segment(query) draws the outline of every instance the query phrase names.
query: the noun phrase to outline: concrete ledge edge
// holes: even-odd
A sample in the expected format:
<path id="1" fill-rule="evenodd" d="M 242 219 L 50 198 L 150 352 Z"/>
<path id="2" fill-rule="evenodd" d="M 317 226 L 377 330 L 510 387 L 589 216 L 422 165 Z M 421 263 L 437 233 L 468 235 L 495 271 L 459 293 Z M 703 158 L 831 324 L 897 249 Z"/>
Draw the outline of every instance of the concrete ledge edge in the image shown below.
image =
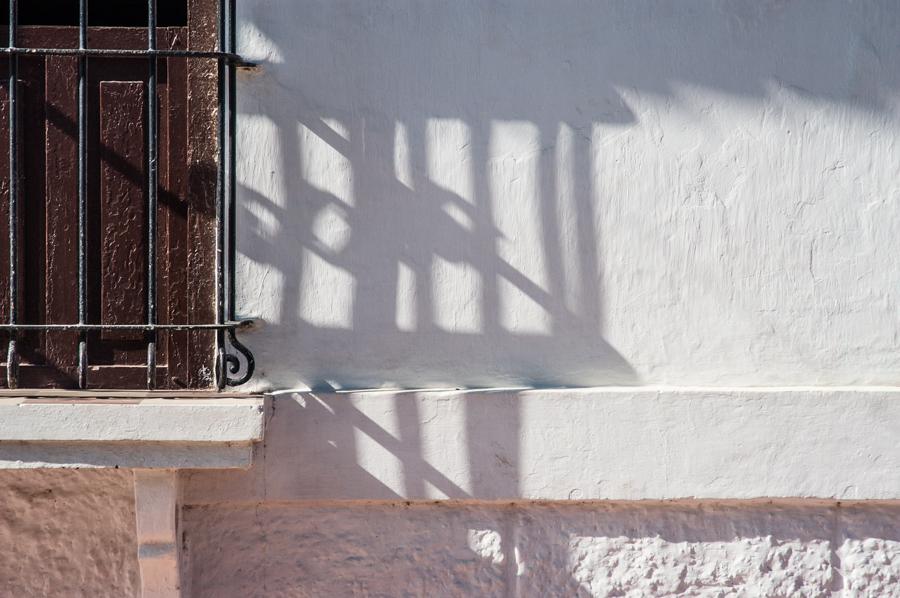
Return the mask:
<path id="1" fill-rule="evenodd" d="M 194 469 L 246 469 L 252 465 L 256 447 L 252 444 L 172 443 L 68 443 L 64 442 L 48 443 L 0 442 L 0 469 Z"/>
<path id="2" fill-rule="evenodd" d="M 0 442 L 106 442 L 235 443 L 251 443 L 261 441 L 264 433 L 267 398 L 260 396 L 250 396 L 242 398 L 202 399 L 154 398 L 142 399 L 100 399 L 96 400 L 53 398 L 0 398 Z"/>

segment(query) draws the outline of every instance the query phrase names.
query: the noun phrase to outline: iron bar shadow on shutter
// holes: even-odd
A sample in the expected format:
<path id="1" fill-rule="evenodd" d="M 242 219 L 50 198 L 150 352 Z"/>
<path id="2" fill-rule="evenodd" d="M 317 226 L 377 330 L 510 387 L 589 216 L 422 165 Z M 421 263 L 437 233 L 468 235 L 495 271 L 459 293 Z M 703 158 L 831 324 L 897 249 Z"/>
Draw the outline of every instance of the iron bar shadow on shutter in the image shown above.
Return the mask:
<path id="1" fill-rule="evenodd" d="M 136 345 L 144 344 L 145 388 L 210 387 L 222 389 L 247 383 L 255 370 L 254 356 L 236 336 L 253 323 L 235 316 L 236 69 L 247 66 L 236 53 L 234 0 L 180 0 L 197 13 L 198 28 L 216 21 L 216 32 L 157 26 L 158 0 L 147 0 L 146 28 L 93 28 L 88 21 L 88 0 L 77 0 L 79 18 L 73 27 L 18 26 L 19 0 L 9 0 L 6 55 L 5 112 L 0 120 L 8 131 L 7 174 L 2 190 L 8 248 L 0 260 L 5 266 L 5 287 L 0 295 L 0 336 L 7 340 L 5 383 L 10 388 L 32 385 L 114 386 L 121 372 L 138 369 Z M 195 115 L 186 116 L 187 96 L 202 106 L 205 96 L 216 102 L 202 113 L 214 118 L 215 146 L 208 151 L 215 178 L 204 175 L 204 164 L 185 166 L 191 140 L 178 128 Z M 29 119 L 46 119 L 48 133 L 40 139 L 23 138 L 22 114 Z M 213 96 L 191 81 L 210 79 L 201 76 L 204 68 L 217 70 Z M 49 244 L 36 247 L 22 241 L 22 228 L 43 233 Z M 68 98 L 36 97 L 44 82 L 47 89 L 62 89 L 77 105 L 69 111 Z M 27 371 L 59 370 L 52 376 L 27 379 Z M 194 279 L 207 277 L 202 264 L 215 264 L 207 285 Z M 211 290 L 210 297 L 196 296 L 194 288 Z M 77 80 L 60 85 L 58 78 L 68 75 Z M 207 40 L 187 49 L 185 40 Z M 121 387 L 137 387 L 134 375 Z M 204 339 L 215 337 L 208 355 Z M 187 371 L 187 380 L 176 377 L 175 370 Z M 77 280 L 58 280 L 63 271 Z M 23 284 L 22 264 L 30 265 Z M 39 72 L 45 81 L 28 79 Z M 36 104 L 44 111 L 35 117 Z"/>

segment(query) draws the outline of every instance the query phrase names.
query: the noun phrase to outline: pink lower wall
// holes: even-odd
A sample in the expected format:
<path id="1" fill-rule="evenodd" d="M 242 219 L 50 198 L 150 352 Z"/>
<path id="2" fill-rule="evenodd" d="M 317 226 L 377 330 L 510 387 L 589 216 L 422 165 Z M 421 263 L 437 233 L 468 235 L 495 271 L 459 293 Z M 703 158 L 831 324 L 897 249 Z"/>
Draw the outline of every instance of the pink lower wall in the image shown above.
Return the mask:
<path id="1" fill-rule="evenodd" d="M 135 523 L 132 472 L 123 470 L 0 470 L 0 596 L 20 598 L 129 597 L 139 592 L 139 577 L 135 541 Z"/>
<path id="2" fill-rule="evenodd" d="M 217 598 L 260 596 L 485 596 L 490 597 L 711 595 L 824 596 L 843 589 L 847 595 L 900 596 L 900 504 L 873 503 L 844 506 L 806 501 L 794 503 L 524 503 L 514 504 L 432 503 L 317 503 L 224 504 L 189 507 L 185 512 L 191 596 Z"/>
<path id="3" fill-rule="evenodd" d="M 488 503 L 484 502 L 388 502 L 230 501 L 184 505 L 185 595 L 200 598 L 242 598 L 258 596 L 508 596 L 709 595 L 824 596 L 843 590 L 845 596 L 900 596 L 900 502 L 845 503 L 814 501 Z M 138 595 L 132 476 L 130 471 L 0 471 L 0 596 L 125 597 Z"/>

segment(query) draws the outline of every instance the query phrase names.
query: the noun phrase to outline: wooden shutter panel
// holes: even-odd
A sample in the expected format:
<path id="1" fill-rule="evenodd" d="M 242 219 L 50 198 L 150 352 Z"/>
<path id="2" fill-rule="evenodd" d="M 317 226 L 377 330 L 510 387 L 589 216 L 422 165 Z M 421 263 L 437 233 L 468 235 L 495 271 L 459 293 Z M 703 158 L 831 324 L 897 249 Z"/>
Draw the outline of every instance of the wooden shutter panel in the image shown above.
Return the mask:
<path id="1" fill-rule="evenodd" d="M 88 322 L 92 324 L 144 324 L 146 315 L 147 239 L 147 177 L 146 170 L 147 58 L 90 58 L 88 69 Z M 77 322 L 77 58 L 66 56 L 28 56 L 19 58 L 20 90 L 21 187 L 20 198 L 20 322 L 24 324 L 69 324 Z M 159 58 L 159 195 L 157 251 L 159 324 L 212 323 L 215 319 L 215 221 L 217 88 L 214 59 Z M 89 388 L 140 388 L 146 387 L 147 336 L 140 331 L 108 331 L 88 333 Z M 30 331 L 19 334 L 20 387 L 75 387 L 77 383 L 77 331 Z M 205 388 L 213 385 L 214 331 L 173 332 L 159 332 L 156 379 L 160 389 Z M 191 0 L 188 26 L 159 28 L 159 48 L 215 51 L 216 4 L 207 0 Z M 9 289 L 5 273 L 8 269 L 7 225 L 9 161 L 5 151 L 0 152 L 0 318 L 7 322 Z M 77 47 L 77 27 L 28 26 L 20 28 L 20 47 Z M 91 27 L 88 46 L 102 48 L 145 49 L 146 30 L 129 27 Z M 5 86 L 0 89 L 0 140 L 8 139 L 8 109 Z M 0 59 L 0 78 L 7 79 L 7 63 Z M 10 335 L 1 333 L 3 348 Z"/>

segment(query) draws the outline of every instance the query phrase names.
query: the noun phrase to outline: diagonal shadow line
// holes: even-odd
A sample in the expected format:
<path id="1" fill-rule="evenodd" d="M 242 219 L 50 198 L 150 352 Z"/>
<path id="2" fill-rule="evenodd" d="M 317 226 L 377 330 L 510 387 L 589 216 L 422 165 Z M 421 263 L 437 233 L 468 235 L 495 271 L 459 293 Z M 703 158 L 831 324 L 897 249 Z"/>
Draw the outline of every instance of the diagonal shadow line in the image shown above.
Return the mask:
<path id="1" fill-rule="evenodd" d="M 146 188 L 147 182 L 146 173 L 130 164 L 127 159 L 117 153 L 105 144 L 97 144 L 101 147 L 99 159 L 108 163 L 129 181 L 142 188 Z M 45 109 L 47 120 L 60 129 L 66 136 L 70 137 L 77 148 L 77 123 L 64 114 L 57 108 L 51 105 L 46 105 Z M 179 210 L 187 201 L 173 192 L 160 186 L 159 201 Z"/>
<path id="2" fill-rule="evenodd" d="M 425 460 L 420 454 L 408 455 L 403 442 L 389 433 L 350 404 L 346 399 L 339 397 L 329 400 L 323 396 L 312 394 L 312 396 L 333 410 L 336 416 L 340 415 L 346 422 L 352 425 L 393 454 L 409 469 L 416 468 L 420 473 L 420 478 L 431 484 L 449 498 L 467 498 L 471 496 Z"/>

